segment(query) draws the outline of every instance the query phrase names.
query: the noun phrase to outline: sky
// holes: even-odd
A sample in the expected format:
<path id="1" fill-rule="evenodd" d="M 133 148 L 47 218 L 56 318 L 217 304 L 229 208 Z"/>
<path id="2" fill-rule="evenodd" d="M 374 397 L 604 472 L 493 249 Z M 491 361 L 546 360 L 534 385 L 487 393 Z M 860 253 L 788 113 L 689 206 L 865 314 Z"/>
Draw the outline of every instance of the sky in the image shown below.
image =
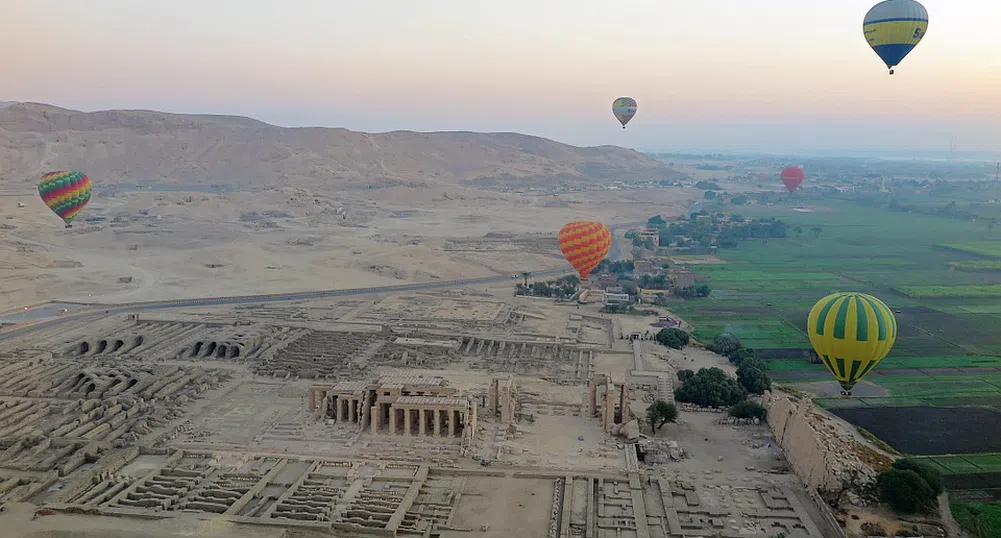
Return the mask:
<path id="1" fill-rule="evenodd" d="M 922 0 L 931 15 L 927 35 L 891 76 L 862 36 L 861 19 L 876 0 L 364 0 L 4 0 L 0 24 L 0 101 L 37 101 L 80 110 L 136 108 L 177 112 L 245 115 L 283 126 L 332 126 L 364 131 L 419 130 L 517 131 L 578 145 L 614 144 L 649 151 L 732 150 L 793 152 L 799 150 L 948 150 L 953 141 L 958 151 L 1001 151 L 1001 3 L 990 0 Z M 624 95 L 636 98 L 640 111 L 624 131 L 609 110 L 613 99 Z"/>

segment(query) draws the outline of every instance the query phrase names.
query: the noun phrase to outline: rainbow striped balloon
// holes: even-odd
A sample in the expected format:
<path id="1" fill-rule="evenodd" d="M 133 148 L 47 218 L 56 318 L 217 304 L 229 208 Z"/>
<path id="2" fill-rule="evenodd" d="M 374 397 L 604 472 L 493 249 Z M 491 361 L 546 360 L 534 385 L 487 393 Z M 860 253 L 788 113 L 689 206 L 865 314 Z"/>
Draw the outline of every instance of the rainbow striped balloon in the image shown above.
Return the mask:
<path id="1" fill-rule="evenodd" d="M 608 253 L 611 245 L 611 233 L 607 227 L 600 222 L 590 221 L 575 221 L 567 224 L 559 231 L 558 242 L 561 250 L 565 257 L 578 272 L 581 279 L 586 279 Z"/>
<path id="2" fill-rule="evenodd" d="M 44 203 L 66 223 L 68 228 L 73 219 L 80 213 L 90 200 L 92 191 L 92 183 L 85 173 L 73 171 L 57 171 L 47 173 L 41 177 L 38 186 L 38 190 Z"/>

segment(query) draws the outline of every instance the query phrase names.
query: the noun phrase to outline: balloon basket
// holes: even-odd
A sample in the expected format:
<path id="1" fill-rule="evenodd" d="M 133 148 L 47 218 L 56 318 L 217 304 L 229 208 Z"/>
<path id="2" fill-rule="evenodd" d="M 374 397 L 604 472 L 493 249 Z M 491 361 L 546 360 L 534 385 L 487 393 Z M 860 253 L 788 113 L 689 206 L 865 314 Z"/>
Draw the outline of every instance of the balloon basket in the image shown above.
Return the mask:
<path id="1" fill-rule="evenodd" d="M 65 227 L 67 229 L 69 229 L 73 227 L 73 225 L 71 224 L 66 224 Z"/>

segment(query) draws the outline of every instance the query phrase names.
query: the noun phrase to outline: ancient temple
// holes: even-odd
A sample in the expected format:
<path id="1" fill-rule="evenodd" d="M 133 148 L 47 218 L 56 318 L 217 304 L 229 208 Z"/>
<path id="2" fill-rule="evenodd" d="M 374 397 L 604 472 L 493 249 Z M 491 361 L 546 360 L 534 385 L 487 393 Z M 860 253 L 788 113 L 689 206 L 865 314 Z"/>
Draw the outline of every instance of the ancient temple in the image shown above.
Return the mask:
<path id="1" fill-rule="evenodd" d="M 376 382 L 343 382 L 335 384 L 313 384 L 309 391 L 308 404 L 317 416 L 340 423 L 355 423 L 361 428 L 370 428 L 373 434 L 382 432 L 392 434 L 461 437 L 465 431 L 475 432 L 477 416 L 477 404 L 473 398 L 448 385 L 446 380 L 439 376 L 405 375 L 381 376 Z"/>

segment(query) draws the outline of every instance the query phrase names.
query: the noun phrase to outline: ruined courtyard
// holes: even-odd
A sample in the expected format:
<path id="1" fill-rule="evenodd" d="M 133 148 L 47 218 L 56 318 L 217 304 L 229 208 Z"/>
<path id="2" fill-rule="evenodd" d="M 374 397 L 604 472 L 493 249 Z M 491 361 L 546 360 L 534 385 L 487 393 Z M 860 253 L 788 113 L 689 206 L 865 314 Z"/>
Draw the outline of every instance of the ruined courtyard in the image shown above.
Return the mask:
<path id="1" fill-rule="evenodd" d="M 77 526 L 82 519 L 112 534 L 114 529 L 148 529 L 152 536 L 194 528 L 204 536 L 280 536 L 290 528 L 304 536 L 505 537 L 511 536 L 623 538 L 744 537 L 821 537 L 820 514 L 763 425 L 730 423 L 717 414 L 683 410 L 679 422 L 652 433 L 642 418 L 654 399 L 672 400 L 677 361 L 711 361 L 713 356 L 698 349 L 675 357 L 652 342 L 619 339 L 637 330 L 636 321 L 604 315 L 594 309 L 510 296 L 510 286 L 491 290 L 458 290 L 214 308 L 170 309 L 140 314 L 110 314 L 84 322 L 73 321 L 0 342 L 0 501 L 9 507 L 0 520 L 18 517 L 24 505 L 53 515 L 12 523 L 25 532 Z"/>

